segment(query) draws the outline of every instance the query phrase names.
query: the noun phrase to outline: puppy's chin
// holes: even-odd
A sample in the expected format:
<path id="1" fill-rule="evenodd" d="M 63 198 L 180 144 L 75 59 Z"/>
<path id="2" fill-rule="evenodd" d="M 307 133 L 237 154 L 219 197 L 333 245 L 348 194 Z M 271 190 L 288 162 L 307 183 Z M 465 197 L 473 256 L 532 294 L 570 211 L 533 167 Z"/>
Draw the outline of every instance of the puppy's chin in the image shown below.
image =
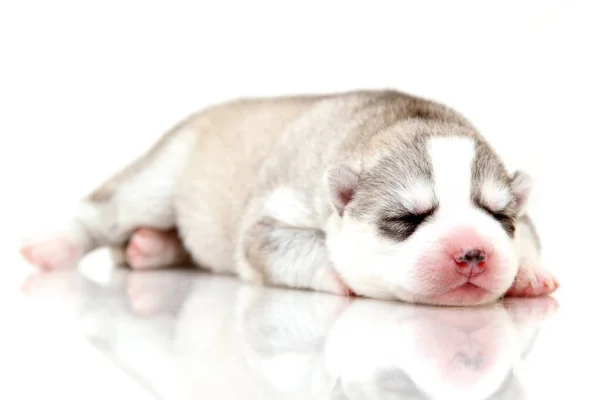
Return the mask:
<path id="1" fill-rule="evenodd" d="M 502 293 L 493 292 L 469 282 L 468 282 L 441 294 L 423 295 L 419 295 L 415 296 L 416 302 L 433 305 L 448 306 L 473 306 L 489 304 L 498 301 L 502 294 Z"/>
<path id="2" fill-rule="evenodd" d="M 504 293 L 503 291 L 492 291 L 469 282 L 457 286 L 442 292 L 416 292 L 399 288 L 393 289 L 384 289 L 382 285 L 368 285 L 365 281 L 364 284 L 356 284 L 353 288 L 354 293 L 359 296 L 388 300 L 394 300 L 409 303 L 437 306 L 460 306 L 465 307 L 492 304 L 500 300 Z"/>
<path id="3" fill-rule="evenodd" d="M 448 274 L 444 275 L 440 270 L 435 278 L 430 274 L 417 278 L 413 287 L 415 302 L 427 304 L 450 306 L 473 306 L 493 303 L 499 300 L 506 292 L 514 280 L 514 275 L 508 271 L 512 269 L 509 265 L 505 268 L 499 268 L 498 271 L 490 271 L 475 277 L 467 277 L 454 274 Z"/>

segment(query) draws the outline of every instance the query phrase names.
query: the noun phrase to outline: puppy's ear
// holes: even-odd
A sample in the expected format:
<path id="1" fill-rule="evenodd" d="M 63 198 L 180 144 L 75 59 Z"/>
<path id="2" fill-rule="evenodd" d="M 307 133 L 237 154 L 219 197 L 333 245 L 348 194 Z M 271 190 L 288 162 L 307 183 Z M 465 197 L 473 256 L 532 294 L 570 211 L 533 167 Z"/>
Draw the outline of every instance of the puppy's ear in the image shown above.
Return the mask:
<path id="1" fill-rule="evenodd" d="M 358 174 L 345 165 L 338 165 L 329 169 L 326 177 L 328 190 L 331 201 L 340 216 L 342 216 L 347 205 L 353 197 L 359 180 Z"/>
<path id="2" fill-rule="evenodd" d="M 528 203 L 533 185 L 532 179 L 530 175 L 523 171 L 518 170 L 514 174 L 511 180 L 511 188 L 517 199 L 517 206 L 519 211 L 519 215 L 526 213 Z"/>

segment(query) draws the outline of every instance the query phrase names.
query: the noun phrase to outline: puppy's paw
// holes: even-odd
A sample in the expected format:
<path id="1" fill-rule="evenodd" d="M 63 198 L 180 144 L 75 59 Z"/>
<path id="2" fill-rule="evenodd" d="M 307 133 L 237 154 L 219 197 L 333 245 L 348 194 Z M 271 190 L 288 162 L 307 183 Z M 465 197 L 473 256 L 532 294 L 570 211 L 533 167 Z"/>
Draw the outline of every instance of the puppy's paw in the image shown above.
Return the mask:
<path id="1" fill-rule="evenodd" d="M 24 238 L 21 244 L 20 251 L 21 255 L 30 263 L 44 270 L 51 270 L 69 268 L 74 267 L 84 254 L 84 249 L 80 244 L 66 233 L 57 232 L 44 235 L 35 236 L 31 236 Z"/>
<path id="2" fill-rule="evenodd" d="M 317 291 L 352 297 L 356 295 L 351 288 L 346 284 L 342 278 L 339 273 L 332 268 L 328 268 L 324 270 L 320 278 L 314 284 L 313 289 Z"/>
<path id="3" fill-rule="evenodd" d="M 127 263 L 135 270 L 142 270 L 155 269 L 168 266 L 177 261 L 181 244 L 176 234 L 172 232 L 167 232 L 145 228 L 140 228 L 132 236 L 126 250 L 126 255 Z"/>
<path id="4" fill-rule="evenodd" d="M 540 266 L 534 267 L 520 267 L 515 280 L 513 284 L 506 294 L 507 296 L 516 297 L 533 297 L 550 295 L 558 289 L 559 283 L 552 273 Z"/>

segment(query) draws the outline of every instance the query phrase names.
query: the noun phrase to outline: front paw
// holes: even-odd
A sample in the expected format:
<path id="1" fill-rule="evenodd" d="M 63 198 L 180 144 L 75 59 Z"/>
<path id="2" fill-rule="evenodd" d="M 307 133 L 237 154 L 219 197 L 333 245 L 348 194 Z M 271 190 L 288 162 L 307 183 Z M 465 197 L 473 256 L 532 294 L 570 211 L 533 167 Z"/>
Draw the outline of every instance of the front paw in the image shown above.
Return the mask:
<path id="1" fill-rule="evenodd" d="M 344 296 L 353 297 L 357 295 L 354 292 L 345 282 L 342 278 L 339 273 L 332 268 L 327 268 L 317 280 L 313 284 L 313 289 L 317 291 L 335 294 Z"/>
<path id="2" fill-rule="evenodd" d="M 514 282 L 510 289 L 507 291 L 506 296 L 517 297 L 529 297 L 546 296 L 552 294 L 559 286 L 559 282 L 552 273 L 540 266 L 536 267 L 520 267 Z"/>

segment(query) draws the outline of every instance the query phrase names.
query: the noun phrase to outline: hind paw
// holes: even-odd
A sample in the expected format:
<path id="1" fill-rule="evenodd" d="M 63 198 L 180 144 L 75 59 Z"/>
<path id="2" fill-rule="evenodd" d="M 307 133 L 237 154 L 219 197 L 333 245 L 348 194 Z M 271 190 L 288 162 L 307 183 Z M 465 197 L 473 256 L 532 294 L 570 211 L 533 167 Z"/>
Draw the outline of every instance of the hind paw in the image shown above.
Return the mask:
<path id="1" fill-rule="evenodd" d="M 41 236 L 34 236 L 25 238 L 21 245 L 20 252 L 23 257 L 32 264 L 45 270 L 50 270 L 74 267 L 83 255 L 83 248 L 66 234 L 57 233 Z"/>
<path id="2" fill-rule="evenodd" d="M 176 234 L 171 232 L 166 232 L 152 229 L 140 228 L 133 235 L 127 247 L 126 254 L 127 262 L 134 270 L 141 270 L 154 269 L 168 266 L 177 261 L 181 245 Z"/>
<path id="3" fill-rule="evenodd" d="M 552 273 L 541 267 L 529 268 L 521 267 L 518 272 L 515 280 L 512 286 L 505 295 L 515 297 L 533 297 L 550 295 L 558 289 L 559 283 Z"/>

